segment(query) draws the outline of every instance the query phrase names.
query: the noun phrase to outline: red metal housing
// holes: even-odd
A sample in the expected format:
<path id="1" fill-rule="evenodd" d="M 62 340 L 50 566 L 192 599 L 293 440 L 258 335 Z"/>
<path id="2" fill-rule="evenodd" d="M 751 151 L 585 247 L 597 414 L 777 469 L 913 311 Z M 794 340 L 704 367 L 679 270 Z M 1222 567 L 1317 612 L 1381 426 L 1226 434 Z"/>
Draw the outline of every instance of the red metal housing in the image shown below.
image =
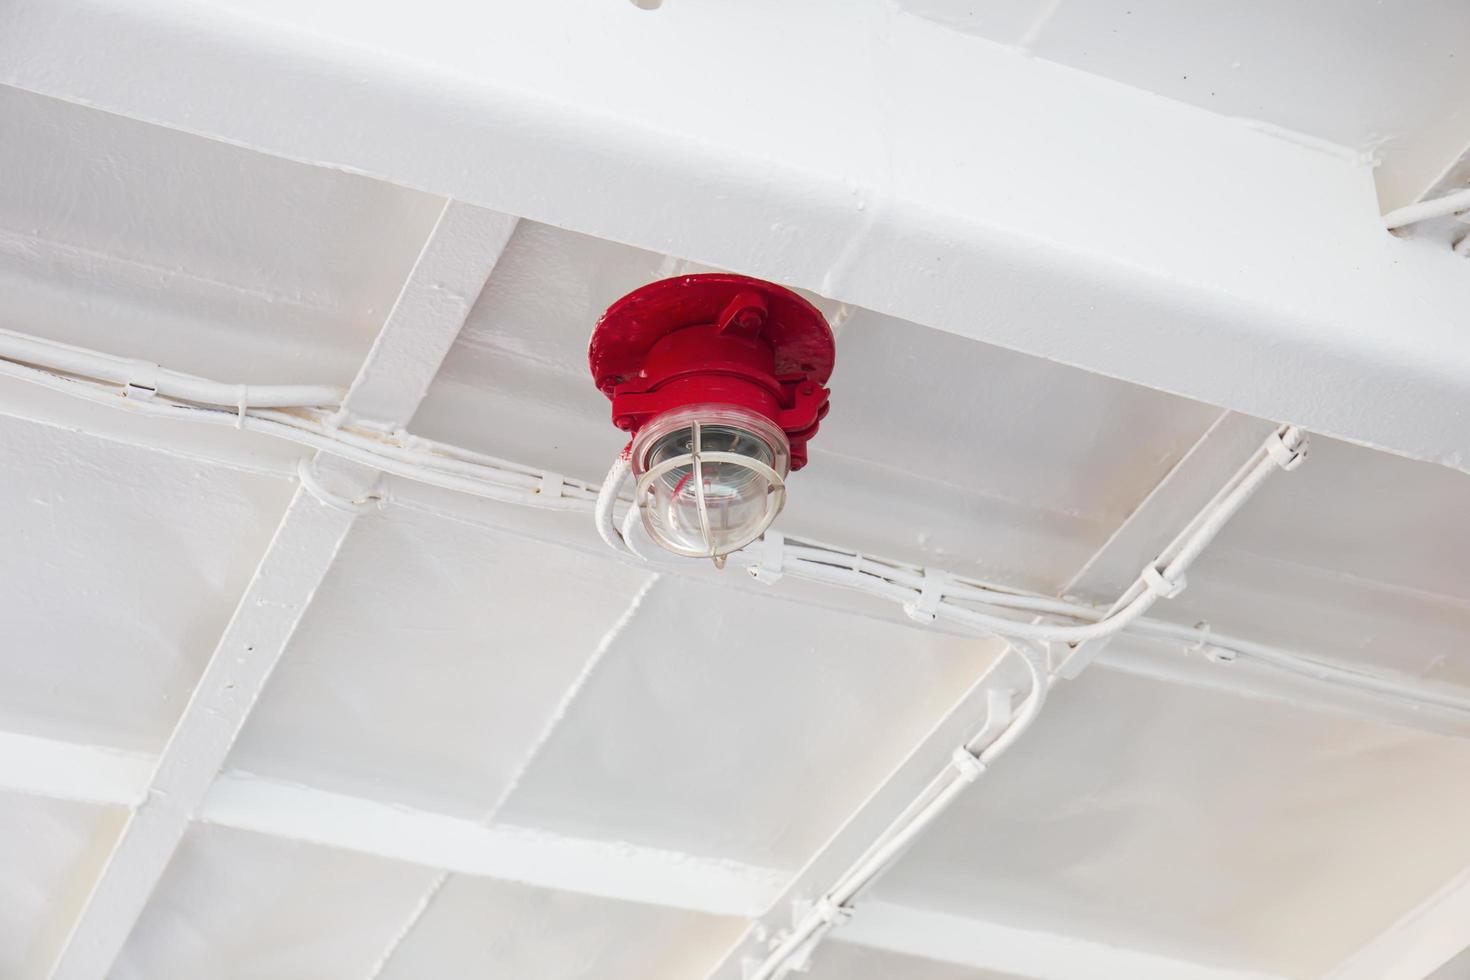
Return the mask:
<path id="1" fill-rule="evenodd" d="M 617 301 L 599 319 L 590 342 L 589 365 L 597 386 L 611 399 L 613 423 L 632 435 L 648 420 L 668 410 L 704 403 L 741 406 L 768 417 L 788 435 L 793 471 L 806 464 L 806 445 L 830 407 L 826 385 L 836 356 L 832 331 L 820 311 L 794 292 L 765 281 L 731 274 L 708 274 L 677 277 L 645 285 Z"/>

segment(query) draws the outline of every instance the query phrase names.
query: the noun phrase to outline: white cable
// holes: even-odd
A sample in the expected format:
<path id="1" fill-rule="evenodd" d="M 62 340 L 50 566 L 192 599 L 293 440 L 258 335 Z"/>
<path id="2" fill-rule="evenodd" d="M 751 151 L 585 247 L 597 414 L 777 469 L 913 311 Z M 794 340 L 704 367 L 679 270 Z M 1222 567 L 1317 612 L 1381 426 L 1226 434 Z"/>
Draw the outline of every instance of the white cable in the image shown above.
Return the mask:
<path id="1" fill-rule="evenodd" d="M 0 375 L 13 377 L 94 402 L 138 413 L 243 429 L 274 436 L 354 462 L 409 479 L 494 500 L 556 510 L 591 510 L 596 492 L 583 484 L 566 483 L 558 496 L 540 494 L 540 481 L 497 467 L 438 456 L 426 451 L 406 452 L 404 447 L 385 444 L 346 430 L 329 427 L 322 412 L 317 416 L 266 409 L 249 410 L 242 416 L 235 404 L 227 408 L 183 403 L 162 395 L 146 398 L 125 397 L 121 389 L 87 379 L 75 378 L 0 359 Z"/>
<path id="2" fill-rule="evenodd" d="M 1387 229 L 1394 230 L 1411 224 L 1430 219 L 1470 211 L 1470 187 L 1432 200 L 1417 202 L 1391 211 L 1383 215 L 1383 223 Z"/>
<path id="3" fill-rule="evenodd" d="M 616 525 L 614 513 L 620 491 L 630 474 L 631 466 L 627 453 L 620 453 L 615 459 L 604 480 L 596 498 L 594 514 L 596 527 L 600 537 L 609 548 L 622 552 L 631 550 Z"/>
<path id="4" fill-rule="evenodd" d="M 58 371 L 145 390 L 161 395 L 202 404 L 235 406 L 243 401 L 250 407 L 327 407 L 339 404 L 345 396 L 345 388 L 327 385 L 285 385 L 245 386 L 221 383 L 162 368 L 149 362 L 128 359 L 6 330 L 0 329 L 0 357 Z"/>
<path id="5" fill-rule="evenodd" d="M 822 896 L 745 980 L 778 980 L 802 961 L 828 933 L 850 919 L 854 912 L 852 903 L 868 888 L 1001 756 L 1029 729 L 1045 704 L 1047 690 L 1055 678 L 1046 672 L 1043 651 L 1014 643 L 1007 652 L 1020 653 L 1031 679 L 1030 692 L 1022 708 L 996 739 L 983 749 L 970 740 L 955 749 L 951 762 L 926 790 Z"/>
<path id="6" fill-rule="evenodd" d="M 240 410 L 240 398 L 276 400 L 284 394 L 341 394 L 337 389 L 294 386 L 239 386 L 194 379 L 206 387 L 192 392 L 221 397 L 218 407 L 174 401 L 165 379 L 189 377 L 151 365 L 46 341 L 24 347 L 27 356 L 49 358 L 46 369 L 8 360 L 5 351 L 20 351 L 25 336 L 0 330 L 0 374 L 109 407 L 180 420 L 241 428 L 288 440 L 402 477 L 515 505 L 593 513 L 599 497 L 599 487 L 564 479 L 558 492 L 548 492 L 547 475 L 535 468 L 402 433 L 362 433 L 334 427 L 329 404 L 283 411 L 259 407 Z M 1205 637 L 1200 630 L 1128 613 L 1126 619 L 1096 606 L 1012 590 L 954 576 L 943 576 L 936 594 L 929 569 L 856 554 L 848 550 L 770 534 L 738 553 L 767 582 L 787 575 L 867 593 L 902 605 L 918 603 L 926 581 L 930 581 L 935 617 L 994 635 L 1066 639 L 1068 630 L 1102 626 L 1104 636 L 1122 629 L 1196 645 Z M 1461 696 L 1317 660 L 1236 637 L 1210 633 L 1208 645 L 1268 667 L 1346 689 L 1364 691 L 1405 704 L 1470 714 L 1470 701 Z M 1160 559 L 1193 558 L 1243 498 L 1228 499 L 1240 484 L 1233 479 L 1185 530 Z M 969 608 L 976 604 L 1000 611 L 1060 618 L 1074 623 L 1031 624 Z M 1285 428 L 1286 452 L 1276 454 L 1282 466 L 1299 461 L 1304 445 L 1299 433 Z M 56 372 L 101 368 L 111 381 Z M 623 522 L 631 530 L 636 522 L 636 509 Z M 1194 546 L 1186 550 L 1181 543 L 1193 536 Z M 618 489 L 608 499 L 616 506 Z M 1257 470 L 1262 480 L 1271 470 Z"/>
<path id="7" fill-rule="evenodd" d="M 806 578 L 863 589 L 897 601 L 920 616 L 946 619 L 971 628 L 1014 638 L 1074 644 L 1111 636 L 1138 620 L 1159 598 L 1175 595 L 1185 584 L 1185 570 L 1274 472 L 1296 466 L 1305 453 L 1305 437 L 1293 427 L 1284 427 L 1272 435 L 1212 501 L 1140 576 L 1106 616 L 1079 625 L 1022 622 L 958 605 L 950 599 L 958 595 L 977 596 L 976 587 L 955 584 L 946 577 L 877 565 L 857 556 L 845 556 L 787 542 L 782 570 Z M 1054 600 L 1042 603 L 1033 600 L 1013 603 L 1011 607 L 1043 612 L 1059 608 Z M 758 555 L 748 560 L 757 567 L 770 564 Z"/>

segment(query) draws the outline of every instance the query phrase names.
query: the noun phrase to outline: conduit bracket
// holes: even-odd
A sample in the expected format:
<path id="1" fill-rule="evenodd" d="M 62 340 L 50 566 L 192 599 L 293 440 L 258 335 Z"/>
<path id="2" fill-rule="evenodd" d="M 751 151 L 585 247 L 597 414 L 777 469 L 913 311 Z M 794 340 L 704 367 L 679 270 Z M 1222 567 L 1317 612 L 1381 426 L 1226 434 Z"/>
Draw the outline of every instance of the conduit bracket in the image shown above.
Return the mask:
<path id="1" fill-rule="evenodd" d="M 779 531 L 767 530 L 763 536 L 761 547 L 761 555 L 759 563 L 749 566 L 747 570 L 753 578 L 765 584 L 771 584 L 780 580 L 783 575 L 784 548 L 785 542 L 784 535 Z"/>
<path id="2" fill-rule="evenodd" d="M 553 499 L 559 498 L 563 495 L 564 479 L 561 473 L 544 472 L 537 492 L 542 496 Z"/>
<path id="3" fill-rule="evenodd" d="M 948 573 L 940 569 L 925 568 L 920 595 L 913 601 L 903 605 L 904 612 L 913 620 L 923 623 L 932 623 L 937 617 L 937 610 L 952 579 Z"/>
<path id="4" fill-rule="evenodd" d="M 140 360 L 130 361 L 131 372 L 125 388 L 125 397 L 147 400 L 156 397 L 160 367 L 157 363 Z"/>
<path id="5" fill-rule="evenodd" d="M 1305 460 L 1308 448 L 1308 442 L 1298 429 L 1292 426 L 1283 426 L 1267 439 L 1265 447 L 1268 456 L 1284 471 L 1294 470 Z M 1287 437 L 1292 437 L 1295 445 L 1288 445 Z"/>
<path id="6" fill-rule="evenodd" d="M 974 783 L 984 775 L 988 768 L 987 764 L 975 753 L 970 750 L 967 745 L 960 745 L 955 748 L 951 758 L 951 765 L 957 772 L 960 780 L 967 784 Z"/>
<path id="7" fill-rule="evenodd" d="M 1145 589 L 1163 599 L 1171 599 L 1182 593 L 1187 586 L 1187 579 L 1182 573 L 1172 578 L 1168 577 L 1158 563 L 1151 563 L 1142 570 L 1141 579 Z"/>
<path id="8" fill-rule="evenodd" d="M 840 926 L 851 920 L 854 910 L 849 906 L 837 904 L 828 897 L 823 897 L 812 906 L 812 910 L 827 924 L 834 927 Z"/>

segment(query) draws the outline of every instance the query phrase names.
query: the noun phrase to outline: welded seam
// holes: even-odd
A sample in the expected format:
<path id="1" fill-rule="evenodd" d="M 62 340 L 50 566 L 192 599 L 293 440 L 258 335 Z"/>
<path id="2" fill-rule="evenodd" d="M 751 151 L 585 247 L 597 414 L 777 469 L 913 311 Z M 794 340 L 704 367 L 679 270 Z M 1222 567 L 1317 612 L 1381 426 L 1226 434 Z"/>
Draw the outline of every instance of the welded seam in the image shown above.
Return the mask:
<path id="1" fill-rule="evenodd" d="M 450 872 L 439 871 L 433 882 L 415 905 L 399 930 L 394 933 L 386 947 L 367 976 L 367 980 L 378 980 L 402 945 L 413 932 L 428 910 L 438 898 L 450 876 Z"/>
<path id="2" fill-rule="evenodd" d="M 480 821 L 484 824 L 491 824 L 517 789 L 556 731 L 617 640 L 632 621 L 647 596 L 662 576 L 654 572 L 643 582 L 624 610 L 600 639 L 580 672 L 564 692 L 562 697 L 545 722 L 537 738 L 493 804 Z M 451 873 L 441 871 L 412 910 L 402 928 L 396 933 L 368 976 L 367 980 L 378 980 L 400 947 L 414 931 L 447 883 Z"/>
<path id="3" fill-rule="evenodd" d="M 484 822 L 489 823 L 496 819 L 510 798 L 519 788 L 525 777 L 546 748 L 554 734 L 584 689 L 601 666 L 607 654 L 632 621 L 648 595 L 661 578 L 661 574 L 653 573 L 641 585 L 623 612 L 601 638 L 578 675 L 567 689 L 542 728 L 537 738 L 485 817 Z"/>
<path id="4" fill-rule="evenodd" d="M 1045 29 L 1054 18 L 1063 0 L 1049 0 L 1017 41 L 1015 46 L 1024 53 L 1031 54 Z"/>

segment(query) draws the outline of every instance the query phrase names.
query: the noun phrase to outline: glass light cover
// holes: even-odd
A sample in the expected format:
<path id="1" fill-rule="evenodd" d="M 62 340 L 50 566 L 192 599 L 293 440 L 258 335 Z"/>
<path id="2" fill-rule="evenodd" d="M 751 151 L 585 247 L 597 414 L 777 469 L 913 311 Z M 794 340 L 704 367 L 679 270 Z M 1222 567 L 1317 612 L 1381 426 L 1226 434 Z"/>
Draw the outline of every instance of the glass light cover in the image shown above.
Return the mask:
<path id="1" fill-rule="evenodd" d="M 789 471 L 789 443 L 784 432 L 767 418 L 750 410 L 732 406 L 698 405 L 664 413 L 642 426 L 632 446 L 632 464 L 637 481 L 635 494 L 645 528 L 662 547 L 679 555 L 719 559 L 759 538 L 781 510 L 785 500 L 784 480 Z"/>

